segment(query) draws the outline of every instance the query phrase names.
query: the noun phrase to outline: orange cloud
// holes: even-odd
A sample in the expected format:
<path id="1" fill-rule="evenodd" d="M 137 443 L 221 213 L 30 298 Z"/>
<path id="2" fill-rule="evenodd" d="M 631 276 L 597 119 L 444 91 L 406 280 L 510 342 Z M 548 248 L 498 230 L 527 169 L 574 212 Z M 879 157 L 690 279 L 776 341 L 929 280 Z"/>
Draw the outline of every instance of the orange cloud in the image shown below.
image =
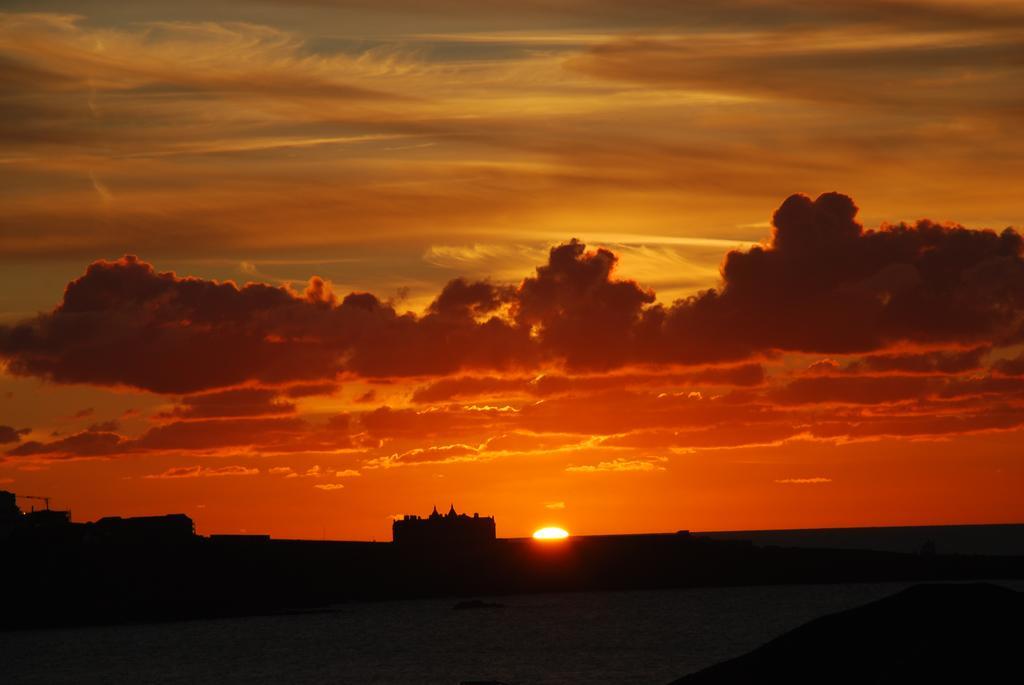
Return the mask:
<path id="1" fill-rule="evenodd" d="M 124 452 L 125 439 L 117 433 L 85 431 L 70 436 L 46 443 L 34 440 L 24 442 L 16 448 L 9 450 L 7 454 L 13 456 L 32 456 L 43 455 L 67 458 L 80 457 L 94 457 L 107 456 Z"/>
<path id="2" fill-rule="evenodd" d="M 991 351 L 987 345 L 965 350 L 942 350 L 917 353 L 899 353 L 867 355 L 846 367 L 846 371 L 855 373 L 864 370 L 871 372 L 922 373 L 942 373 L 951 374 L 980 369 L 984 358 Z"/>
<path id="3" fill-rule="evenodd" d="M 16 442 L 20 441 L 21 437 L 31 432 L 29 429 L 16 429 L 10 426 L 0 425 L 0 444 Z"/>
<path id="4" fill-rule="evenodd" d="M 273 389 L 251 388 L 242 388 L 188 396 L 181 399 L 180 403 L 169 411 L 159 414 L 158 418 L 195 419 L 204 418 L 256 416 L 294 413 L 295 404 L 280 399 L 280 391 Z M 303 387 L 302 394 L 307 391 Z"/>
<path id="5" fill-rule="evenodd" d="M 259 469 L 235 465 L 233 466 L 213 467 L 195 466 L 171 468 L 159 474 L 144 476 L 148 479 L 173 479 L 207 477 L 246 476 L 256 475 L 260 473 Z"/>
<path id="6" fill-rule="evenodd" d="M 993 366 L 994 370 L 1001 374 L 1011 376 L 1024 376 L 1024 352 L 1013 358 L 998 360 Z"/>
<path id="7" fill-rule="evenodd" d="M 750 363 L 741 365 L 701 368 L 694 371 L 656 374 L 613 374 L 568 376 L 563 374 L 543 374 L 531 377 L 459 377 L 442 379 L 417 389 L 412 396 L 413 402 L 428 403 L 492 396 L 525 396 L 541 397 L 624 388 L 697 384 L 705 386 L 751 386 L 760 384 L 766 379 L 762 364 Z"/>
<path id="8" fill-rule="evenodd" d="M 667 458 L 657 458 L 633 459 L 620 458 L 610 461 L 604 461 L 594 465 L 573 465 L 565 468 L 565 472 L 577 473 L 620 472 L 649 472 L 666 470 L 661 464 L 667 461 Z"/>
<path id="9" fill-rule="evenodd" d="M 987 346 L 1012 344 L 1024 324 L 1024 240 L 1010 228 L 1000 234 L 921 222 L 866 231 L 855 221 L 856 209 L 850 198 L 831 192 L 814 200 L 794 194 L 776 211 L 771 244 L 725 255 L 721 286 L 667 306 L 655 302 L 654 292 L 613 274 L 617 257 L 604 247 L 590 253 L 577 240 L 551 248 L 548 261 L 515 289 L 482 281 L 451 280 L 423 315 L 403 314 L 370 293 L 352 293 L 339 300 L 316 286 L 299 295 L 288 288 L 255 283 L 242 286 L 160 273 L 134 257 L 91 264 L 85 275 L 69 284 L 62 302 L 50 313 L 0 329 L 0 351 L 10 373 L 68 383 L 132 386 L 157 392 L 192 392 L 255 382 L 267 384 L 309 383 L 346 373 L 369 377 L 444 376 L 468 369 L 494 370 L 539 369 L 558 364 L 575 371 L 604 371 L 639 365 L 690 365 L 747 359 L 783 351 L 831 353 L 873 352 L 901 342 L 980 345 L 975 353 L 922 356 L 875 355 L 862 362 L 869 367 L 946 371 L 973 367 Z M 756 366 L 693 372 L 693 383 L 759 382 Z M 259 390 L 239 390 L 230 395 L 188 399 L 179 413 L 197 416 L 217 405 L 247 397 L 252 412 Z M 558 382 L 539 378 L 536 393 Z M 515 388 L 509 380 L 480 383 Z M 839 384 L 823 378 L 803 385 Z"/>

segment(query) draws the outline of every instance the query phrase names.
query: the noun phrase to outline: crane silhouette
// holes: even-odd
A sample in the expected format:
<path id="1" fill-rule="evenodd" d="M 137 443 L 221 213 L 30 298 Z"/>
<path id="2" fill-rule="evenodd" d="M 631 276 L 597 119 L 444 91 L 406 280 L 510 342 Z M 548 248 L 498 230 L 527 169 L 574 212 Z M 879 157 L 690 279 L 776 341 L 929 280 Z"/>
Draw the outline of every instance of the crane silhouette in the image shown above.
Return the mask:
<path id="1" fill-rule="evenodd" d="M 44 502 L 45 510 L 49 511 L 50 507 L 49 503 L 51 498 L 47 496 L 21 495 L 16 496 L 24 499 L 28 499 L 39 500 Z"/>

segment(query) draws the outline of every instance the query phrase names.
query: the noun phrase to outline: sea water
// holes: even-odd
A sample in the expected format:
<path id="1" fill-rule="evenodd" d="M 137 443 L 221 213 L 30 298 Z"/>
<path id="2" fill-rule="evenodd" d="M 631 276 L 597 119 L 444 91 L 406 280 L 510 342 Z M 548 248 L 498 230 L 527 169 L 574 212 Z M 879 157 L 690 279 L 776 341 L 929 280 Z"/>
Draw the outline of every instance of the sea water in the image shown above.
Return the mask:
<path id="1" fill-rule="evenodd" d="M 136 625 L 0 633 L 0 681 L 9 684 L 78 684 L 151 683 L 191 685 L 209 683 L 402 683 L 456 685 L 465 681 L 497 681 L 510 684 L 615 683 L 663 683 L 748 651 L 816 617 L 857 606 L 894 593 L 908 583 L 749 587 L 521 595 L 484 599 L 504 606 L 455 610 L 456 598 L 341 604 L 327 612 Z"/>

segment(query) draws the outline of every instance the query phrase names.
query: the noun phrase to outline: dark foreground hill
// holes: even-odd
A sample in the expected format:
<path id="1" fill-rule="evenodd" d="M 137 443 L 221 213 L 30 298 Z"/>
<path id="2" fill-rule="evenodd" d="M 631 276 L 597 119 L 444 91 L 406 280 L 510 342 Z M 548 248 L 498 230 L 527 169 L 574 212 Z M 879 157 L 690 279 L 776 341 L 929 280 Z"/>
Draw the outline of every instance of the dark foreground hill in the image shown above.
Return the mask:
<path id="1" fill-rule="evenodd" d="M 757 683 L 932 683 L 949 682 L 972 683 L 1024 683 L 1024 666 L 1019 649 L 1024 642 L 1024 594 L 990 584 L 931 584 L 913 586 L 892 596 L 861 607 L 816 619 L 749 653 L 682 678 L 672 685 L 697 685 Z"/>

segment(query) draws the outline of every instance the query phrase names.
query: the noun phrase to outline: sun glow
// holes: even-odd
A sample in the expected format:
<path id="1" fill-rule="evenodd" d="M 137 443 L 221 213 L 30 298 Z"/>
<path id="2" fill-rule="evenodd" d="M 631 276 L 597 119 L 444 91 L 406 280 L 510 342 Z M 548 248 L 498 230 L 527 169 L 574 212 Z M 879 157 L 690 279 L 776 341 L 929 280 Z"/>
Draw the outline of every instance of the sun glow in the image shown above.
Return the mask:
<path id="1" fill-rule="evenodd" d="M 558 540 L 567 538 L 569 534 L 566 530 L 556 527 L 546 527 L 533 532 L 533 538 L 539 540 Z"/>

